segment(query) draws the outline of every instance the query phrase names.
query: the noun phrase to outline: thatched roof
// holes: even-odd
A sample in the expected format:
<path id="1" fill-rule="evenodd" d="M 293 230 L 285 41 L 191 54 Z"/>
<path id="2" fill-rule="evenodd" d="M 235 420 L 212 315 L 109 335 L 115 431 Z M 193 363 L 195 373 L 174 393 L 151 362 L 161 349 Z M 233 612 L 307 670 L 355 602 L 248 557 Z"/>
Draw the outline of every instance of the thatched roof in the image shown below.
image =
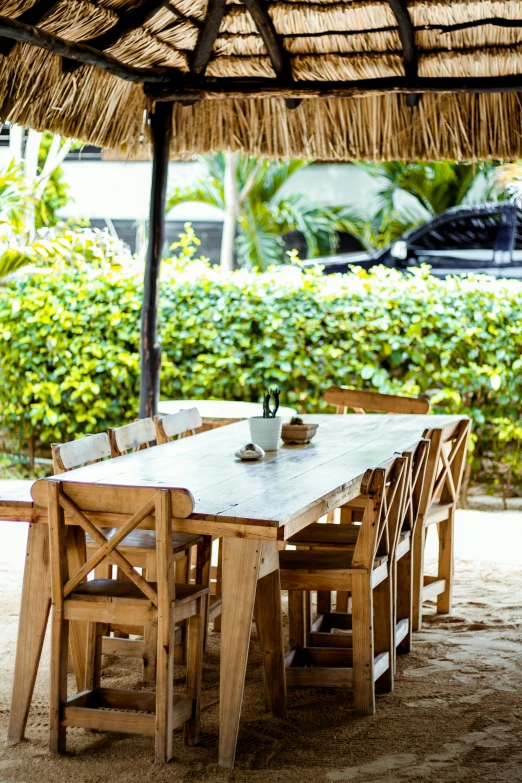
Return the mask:
<path id="1" fill-rule="evenodd" d="M 461 159 L 522 157 L 522 4 L 519 0 L 315 0 L 169 0 L 0 0 L 0 118 L 28 126 L 55 131 L 103 146 L 133 151 L 148 140 L 147 115 L 156 97 L 173 99 L 174 130 L 171 152 L 175 156 L 219 149 L 238 149 L 274 156 L 308 156 L 324 160 L 449 158 Z"/>

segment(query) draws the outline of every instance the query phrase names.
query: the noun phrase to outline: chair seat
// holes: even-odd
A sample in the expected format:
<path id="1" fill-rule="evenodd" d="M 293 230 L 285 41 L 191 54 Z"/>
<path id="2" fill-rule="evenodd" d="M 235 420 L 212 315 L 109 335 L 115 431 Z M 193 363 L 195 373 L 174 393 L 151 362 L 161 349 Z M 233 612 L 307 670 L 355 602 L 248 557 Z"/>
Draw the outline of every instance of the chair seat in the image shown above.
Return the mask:
<path id="1" fill-rule="evenodd" d="M 335 552 L 329 551 L 307 550 L 284 550 L 279 553 L 280 571 L 291 570 L 304 571 L 312 573 L 316 572 L 333 571 L 349 571 L 360 572 L 365 567 L 357 566 L 352 566 L 353 555 L 352 551 Z M 375 569 L 384 564 L 388 560 L 387 556 L 379 556 L 375 558 L 374 565 Z"/>
<path id="2" fill-rule="evenodd" d="M 133 549 L 142 549 L 150 551 L 155 550 L 156 546 L 156 535 L 154 530 L 134 529 L 122 542 L 118 548 L 124 552 L 126 548 Z M 172 537 L 173 553 L 175 554 L 183 551 L 201 541 L 202 536 L 179 532 L 173 532 Z M 110 538 L 119 528 L 100 528 L 100 531 L 106 538 Z M 87 544 L 93 544 L 95 543 L 88 534 L 86 540 Z"/>
<path id="3" fill-rule="evenodd" d="M 444 503 L 439 500 L 434 500 L 424 518 L 424 526 L 428 526 L 432 524 L 447 520 L 450 516 L 451 511 L 455 508 L 455 504 L 451 502 Z"/>
<path id="4" fill-rule="evenodd" d="M 340 524 L 332 524 L 314 523 L 309 525 L 298 533 L 288 539 L 287 543 L 301 546 L 326 546 L 334 548 L 339 547 L 355 546 L 361 529 L 360 525 Z"/>
<path id="5" fill-rule="evenodd" d="M 150 601 L 131 580 L 105 579 L 95 579 L 80 584 L 71 594 L 71 598 L 78 600 L 86 600 L 100 602 L 109 602 L 115 599 L 125 599 Z M 208 594 L 210 588 L 197 584 L 187 584 L 181 583 L 175 585 L 176 603 L 188 599 L 193 599 Z M 152 588 L 156 591 L 157 583 L 149 583 Z"/>

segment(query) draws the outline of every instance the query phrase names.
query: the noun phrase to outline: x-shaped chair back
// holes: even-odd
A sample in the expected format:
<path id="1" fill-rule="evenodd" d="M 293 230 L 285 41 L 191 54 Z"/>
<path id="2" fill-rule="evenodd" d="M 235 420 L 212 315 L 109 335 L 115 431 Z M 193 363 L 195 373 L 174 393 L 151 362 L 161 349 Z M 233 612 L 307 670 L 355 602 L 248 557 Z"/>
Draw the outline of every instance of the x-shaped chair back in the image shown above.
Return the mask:
<path id="1" fill-rule="evenodd" d="M 430 446 L 427 464 L 426 479 L 423 492 L 420 511 L 421 515 L 427 514 L 433 501 L 437 499 L 444 503 L 457 504 L 462 478 L 471 426 L 470 420 L 462 420 L 453 428 L 447 428 L 436 429 L 431 432 Z"/>
<path id="2" fill-rule="evenodd" d="M 115 488 L 107 485 L 91 485 L 63 482 L 56 479 L 48 479 L 48 502 L 51 550 L 53 602 L 62 601 L 72 593 L 101 562 L 106 561 L 119 567 L 122 571 L 157 608 L 158 604 L 158 591 L 138 573 L 124 555 L 117 548 L 132 531 L 147 519 L 153 517 L 156 534 L 158 563 L 157 568 L 158 585 L 172 583 L 171 572 L 172 545 L 172 517 L 185 518 L 192 513 L 194 502 L 189 490 L 128 488 L 127 496 L 131 496 L 131 503 L 127 502 L 127 510 L 132 510 L 131 516 L 119 526 L 110 538 L 106 538 L 88 517 L 94 513 L 98 517 L 105 512 L 110 514 L 115 504 Z M 79 525 L 100 546 L 74 574 L 69 574 L 66 555 L 65 536 L 67 523 Z"/>
<path id="3" fill-rule="evenodd" d="M 353 565 L 362 565 L 371 569 L 377 556 L 391 556 L 391 535 L 395 536 L 395 531 L 399 523 L 403 502 L 404 492 L 408 463 L 406 458 L 402 456 L 397 456 L 372 471 L 368 471 L 363 480 L 360 493 L 370 496 L 364 512 L 361 529 L 354 552 Z"/>
<path id="4" fill-rule="evenodd" d="M 430 443 L 428 439 L 422 439 L 415 449 L 405 451 L 402 456 L 407 460 L 405 473 L 403 503 L 398 519 L 398 523 L 393 532 L 391 546 L 391 552 L 394 556 L 402 532 L 408 530 L 413 538 L 420 510 Z"/>

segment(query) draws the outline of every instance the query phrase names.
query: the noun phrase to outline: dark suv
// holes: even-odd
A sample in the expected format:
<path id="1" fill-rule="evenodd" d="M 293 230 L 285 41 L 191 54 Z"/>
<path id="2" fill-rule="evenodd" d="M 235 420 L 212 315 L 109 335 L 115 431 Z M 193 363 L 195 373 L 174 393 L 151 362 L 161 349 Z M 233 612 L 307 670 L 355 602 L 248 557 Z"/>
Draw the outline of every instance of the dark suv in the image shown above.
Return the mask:
<path id="1" fill-rule="evenodd" d="M 510 202 L 496 202 L 483 205 L 463 206 L 450 209 L 407 232 L 403 236 L 380 251 L 357 252 L 307 260 L 306 265 L 319 263 L 325 267 L 325 273 L 346 272 L 352 264 L 368 268 L 380 264 L 399 269 L 407 269 L 425 263 L 431 265 L 433 275 L 441 277 L 451 274 L 483 273 L 496 277 L 522 279 L 522 210 Z"/>

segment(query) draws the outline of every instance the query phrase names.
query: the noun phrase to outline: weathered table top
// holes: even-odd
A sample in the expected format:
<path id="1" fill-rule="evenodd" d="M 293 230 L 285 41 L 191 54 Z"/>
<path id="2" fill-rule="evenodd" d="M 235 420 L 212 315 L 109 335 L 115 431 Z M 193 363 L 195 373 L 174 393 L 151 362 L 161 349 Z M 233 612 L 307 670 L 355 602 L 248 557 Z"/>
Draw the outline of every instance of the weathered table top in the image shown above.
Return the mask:
<path id="1" fill-rule="evenodd" d="M 165 415 L 175 413 L 182 409 L 197 408 L 200 414 L 203 419 L 214 419 L 235 420 L 246 419 L 253 416 L 258 416 L 262 415 L 262 407 L 261 403 L 256 403 L 240 401 L 216 400 L 170 400 L 159 402 L 159 413 Z M 289 418 L 295 415 L 296 411 L 289 407 L 281 406 L 278 411 L 278 415 L 284 418 Z"/>
<path id="2" fill-rule="evenodd" d="M 110 484 L 119 490 L 125 487 L 164 487 L 189 489 L 195 498 L 195 510 L 189 519 L 179 521 L 173 527 L 182 531 L 216 535 L 251 536 L 258 538 L 286 538 L 312 521 L 356 496 L 365 472 L 417 443 L 427 430 L 440 427 L 453 429 L 464 416 L 368 415 L 312 415 L 303 418 L 320 424 L 315 440 L 305 446 L 283 446 L 278 452 L 269 452 L 264 460 L 257 462 L 242 462 L 234 456 L 236 449 L 249 440 L 248 422 L 242 422 L 68 472 L 59 478 L 65 482 Z M 33 485 L 32 495 L 39 506 L 45 507 L 47 491 L 44 480 Z"/>

